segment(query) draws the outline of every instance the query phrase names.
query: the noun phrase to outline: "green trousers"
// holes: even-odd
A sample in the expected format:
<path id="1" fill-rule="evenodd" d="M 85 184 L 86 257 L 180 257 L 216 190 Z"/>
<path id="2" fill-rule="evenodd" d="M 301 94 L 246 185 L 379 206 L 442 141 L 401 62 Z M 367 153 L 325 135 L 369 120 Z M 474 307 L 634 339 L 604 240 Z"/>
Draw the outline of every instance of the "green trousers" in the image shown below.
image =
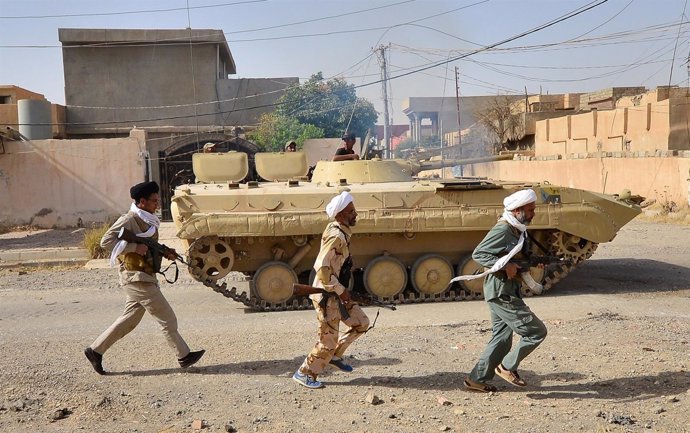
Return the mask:
<path id="1" fill-rule="evenodd" d="M 546 338 L 547 330 L 544 324 L 529 308 L 521 298 L 503 296 L 487 302 L 490 310 L 492 325 L 492 337 L 470 375 L 470 379 L 476 382 L 485 382 L 493 378 L 495 374 L 495 368 L 501 363 L 506 370 L 516 371 L 521 361 L 535 349 Z M 517 345 L 511 351 L 513 331 L 521 337 Z"/>

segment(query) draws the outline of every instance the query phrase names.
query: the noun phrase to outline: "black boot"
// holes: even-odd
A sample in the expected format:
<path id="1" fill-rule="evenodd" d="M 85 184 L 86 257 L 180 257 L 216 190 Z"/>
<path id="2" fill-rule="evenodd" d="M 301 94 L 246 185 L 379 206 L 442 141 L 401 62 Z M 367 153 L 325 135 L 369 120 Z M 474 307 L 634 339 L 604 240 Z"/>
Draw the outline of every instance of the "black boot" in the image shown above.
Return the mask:
<path id="1" fill-rule="evenodd" d="M 182 368 L 186 368 L 191 366 L 200 360 L 206 351 L 202 349 L 202 350 L 191 352 L 184 357 L 177 360 Z"/>
<path id="2" fill-rule="evenodd" d="M 102 361 L 103 355 L 88 347 L 84 351 L 84 353 L 87 358 L 96 372 L 101 375 L 105 375 L 106 373 L 102 366 Z"/>

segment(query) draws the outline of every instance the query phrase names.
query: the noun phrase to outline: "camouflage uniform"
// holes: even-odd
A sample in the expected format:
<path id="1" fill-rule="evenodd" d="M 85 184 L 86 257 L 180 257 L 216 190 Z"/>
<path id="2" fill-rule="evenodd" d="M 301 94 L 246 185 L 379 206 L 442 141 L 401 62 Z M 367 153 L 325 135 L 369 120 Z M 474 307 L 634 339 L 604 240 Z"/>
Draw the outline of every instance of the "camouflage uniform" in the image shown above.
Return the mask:
<path id="1" fill-rule="evenodd" d="M 314 265 L 316 276 L 312 286 L 324 289 L 334 295 L 315 294 L 310 296 L 314 305 L 319 323 L 318 342 L 307 356 L 298 371 L 315 379 L 329 363 L 333 356 L 342 357 L 345 351 L 351 343 L 367 331 L 369 324 L 369 319 L 358 304 L 349 303 L 346 308 L 349 318 L 342 319 L 338 295 L 347 289 L 337 280 L 342 267 L 349 256 L 349 241 L 352 233 L 349 228 L 336 222 L 331 222 L 326 228 L 322 236 L 321 248 Z M 341 321 L 350 328 L 338 338 L 339 325 Z"/>

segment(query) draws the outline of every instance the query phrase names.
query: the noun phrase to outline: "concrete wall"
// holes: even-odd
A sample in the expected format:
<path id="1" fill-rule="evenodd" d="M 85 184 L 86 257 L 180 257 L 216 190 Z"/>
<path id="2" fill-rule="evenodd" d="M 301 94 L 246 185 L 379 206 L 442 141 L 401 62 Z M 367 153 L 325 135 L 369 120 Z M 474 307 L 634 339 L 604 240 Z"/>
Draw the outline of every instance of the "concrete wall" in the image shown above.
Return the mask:
<path id="1" fill-rule="evenodd" d="M 646 87 L 611 87 L 583 94 L 580 97 L 580 108 L 587 109 L 611 109 L 615 107 L 618 99 L 626 96 L 643 94 L 646 90 Z"/>
<path id="2" fill-rule="evenodd" d="M 687 92 L 690 89 L 686 89 L 685 94 L 679 97 L 671 97 L 667 102 L 673 108 L 670 112 L 669 139 L 669 149 L 678 150 L 690 150 L 690 99 Z"/>
<path id="3" fill-rule="evenodd" d="M 681 104 L 677 101 L 667 100 L 643 103 L 639 105 L 623 107 L 612 110 L 595 110 L 590 112 L 535 122 L 535 156 L 558 155 L 592 152 L 611 152 L 630 151 L 634 152 L 662 150 L 685 150 L 689 148 L 687 122 L 688 118 L 687 103 Z M 676 125 L 673 129 L 675 135 L 671 135 L 671 124 Z M 676 105 L 669 106 L 669 101 Z"/>
<path id="4" fill-rule="evenodd" d="M 181 45 L 137 46 L 109 47 L 105 48 L 63 47 L 63 59 L 65 79 L 65 94 L 70 134 L 89 132 L 99 128 L 163 126 L 170 125 L 187 126 L 216 124 L 216 116 L 219 98 L 216 89 L 216 47 L 210 44 L 193 46 L 193 68 L 190 62 L 190 47 Z M 80 106 L 93 107 L 160 107 L 156 108 L 80 108 Z"/>
<path id="5" fill-rule="evenodd" d="M 80 219 L 86 227 L 92 222 L 102 222 L 108 217 L 118 215 L 126 211 L 130 204 L 129 189 L 133 184 L 144 180 L 145 164 L 138 155 L 144 148 L 144 140 L 142 131 L 134 131 L 131 137 L 112 139 L 55 140 L 40 140 L 28 142 L 11 141 L 5 143 L 5 154 L 0 154 L 0 223 L 15 225 L 32 224 L 41 227 L 75 227 Z"/>
<path id="6" fill-rule="evenodd" d="M 649 199 L 655 199 L 659 202 L 673 201 L 682 206 L 687 206 L 689 198 L 688 194 L 690 173 L 690 152 L 686 152 L 688 157 L 595 158 L 557 160 L 502 161 L 464 166 L 464 175 L 486 177 L 494 179 L 539 182 L 547 181 L 553 184 L 611 194 L 618 193 L 625 189 Z"/>
<path id="7" fill-rule="evenodd" d="M 237 71 L 222 30 L 62 29 L 59 33 L 62 44 L 67 109 L 68 134 L 81 136 L 127 133 L 132 126 L 150 129 L 172 127 L 193 130 L 211 127 L 256 125 L 260 115 L 274 110 L 273 105 L 288 86 L 298 84 L 298 77 L 227 79 L 228 75 Z M 191 47 L 188 41 L 191 37 L 195 41 Z"/>
<path id="8" fill-rule="evenodd" d="M 254 125 L 258 124 L 260 116 L 265 113 L 273 112 L 277 101 L 288 87 L 299 85 L 299 77 L 280 77 L 276 78 L 259 78 L 227 79 L 217 80 L 217 86 L 219 99 L 224 102 L 219 103 L 220 111 L 216 123 L 218 125 Z"/>

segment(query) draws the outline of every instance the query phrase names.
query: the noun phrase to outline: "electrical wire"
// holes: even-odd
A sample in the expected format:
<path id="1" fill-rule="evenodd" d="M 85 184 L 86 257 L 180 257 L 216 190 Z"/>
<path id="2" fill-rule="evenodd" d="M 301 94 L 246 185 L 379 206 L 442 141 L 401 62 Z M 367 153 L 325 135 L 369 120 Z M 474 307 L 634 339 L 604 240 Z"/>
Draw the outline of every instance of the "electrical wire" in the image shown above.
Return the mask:
<path id="1" fill-rule="evenodd" d="M 236 43 L 278 40 L 313 37 L 327 36 L 339 34 L 359 33 L 380 30 L 389 30 L 393 28 L 412 24 L 452 13 L 488 2 L 491 0 L 480 0 L 473 3 L 416 19 L 387 26 L 382 26 L 358 29 L 342 30 L 335 30 L 326 32 L 291 35 L 283 35 L 271 37 L 244 39 L 233 39 L 231 36 L 234 32 L 223 32 L 229 42 Z M 169 45 L 175 45 L 177 40 L 179 44 L 187 44 L 187 37 L 180 37 L 178 38 L 168 38 L 163 41 L 151 42 L 143 41 L 140 43 L 130 41 L 114 42 L 101 42 L 88 44 L 70 45 L 66 46 L 62 45 L 0 45 L 0 48 L 63 48 L 68 49 L 91 48 L 99 48 L 116 46 L 121 47 L 156 45 L 163 42 Z M 195 42 L 201 44 L 213 44 L 218 42 L 206 42 Z M 201 39 L 209 35 L 199 35 L 194 38 Z M 361 11 L 355 11 L 350 14 L 357 13 L 361 13 Z"/>
<path id="2" fill-rule="evenodd" d="M 681 31 L 682 26 L 680 24 L 678 27 L 678 34 L 676 38 L 676 44 L 674 47 L 673 55 L 673 59 L 671 65 L 669 77 L 669 81 L 668 82 L 670 87 L 670 85 L 672 80 L 673 68 L 675 60 L 676 52 L 677 48 L 677 44 L 680 37 Z M 684 5 L 683 11 L 681 15 L 680 21 L 682 22 L 685 15 L 685 11 L 687 6 L 687 0 L 685 0 Z"/>
<path id="3" fill-rule="evenodd" d="M 0 20 L 42 19 L 49 18 L 61 18 L 84 17 L 109 16 L 154 13 L 180 11 L 184 11 L 188 9 L 204 9 L 231 6 L 243 4 L 267 2 L 269 0 L 246 0 L 235 2 L 201 6 L 170 8 L 163 9 L 141 10 L 115 12 L 91 13 L 69 14 L 42 15 L 22 16 L 4 16 L 0 15 Z"/>
<path id="4" fill-rule="evenodd" d="M 545 29 L 595 8 L 609 1 L 607 0 L 595 0 L 582 7 L 568 13 L 560 17 L 532 29 L 510 37 L 500 41 L 462 55 L 415 70 L 389 77 L 389 80 L 396 79 L 436 67 L 482 52 L 521 38 Z M 380 83 L 381 79 L 355 87 L 359 88 L 371 85 Z"/>

